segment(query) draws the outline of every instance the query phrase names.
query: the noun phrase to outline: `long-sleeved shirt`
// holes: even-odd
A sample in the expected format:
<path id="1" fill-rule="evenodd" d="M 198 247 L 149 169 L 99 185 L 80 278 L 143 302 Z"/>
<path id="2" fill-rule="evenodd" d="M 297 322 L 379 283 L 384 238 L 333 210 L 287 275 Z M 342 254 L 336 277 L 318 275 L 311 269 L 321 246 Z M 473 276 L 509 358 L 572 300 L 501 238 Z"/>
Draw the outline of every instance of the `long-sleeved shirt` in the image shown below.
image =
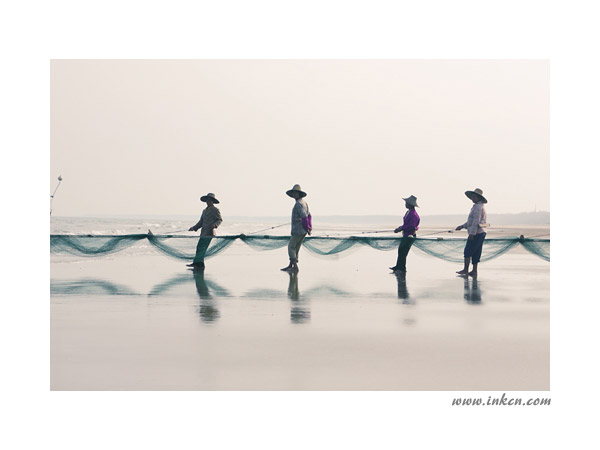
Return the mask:
<path id="1" fill-rule="evenodd" d="M 472 207 L 467 220 L 462 226 L 462 227 L 467 229 L 469 235 L 474 235 L 484 233 L 485 231 L 484 227 L 486 226 L 487 222 L 487 217 L 484 205 L 484 202 L 480 201 L 480 202 L 475 203 Z"/>
<path id="2" fill-rule="evenodd" d="M 303 227 L 302 220 L 303 218 L 307 218 L 310 213 L 308 205 L 304 199 L 300 198 L 301 199 L 297 199 L 292 211 L 291 220 L 291 235 L 302 235 L 307 233 L 307 230 Z"/>
<path id="3" fill-rule="evenodd" d="M 403 225 L 398 229 L 402 231 L 404 237 L 405 236 L 415 235 L 415 234 L 419 227 L 418 226 L 420 222 L 420 218 L 415 209 L 408 209 L 404 217 L 403 221 Z"/>
<path id="4" fill-rule="evenodd" d="M 204 208 L 199 222 L 192 228 L 196 229 L 201 228 L 200 236 L 214 236 L 215 234 L 214 229 L 219 226 L 222 222 L 222 218 L 219 209 L 214 206 Z"/>

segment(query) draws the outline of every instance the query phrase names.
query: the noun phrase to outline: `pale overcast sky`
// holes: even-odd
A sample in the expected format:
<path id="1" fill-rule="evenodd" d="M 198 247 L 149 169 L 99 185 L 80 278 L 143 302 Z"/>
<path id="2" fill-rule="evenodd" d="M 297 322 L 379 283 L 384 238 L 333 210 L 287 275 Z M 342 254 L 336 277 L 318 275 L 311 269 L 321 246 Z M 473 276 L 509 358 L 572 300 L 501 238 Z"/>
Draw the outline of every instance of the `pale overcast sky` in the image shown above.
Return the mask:
<path id="1" fill-rule="evenodd" d="M 549 62 L 545 60 L 60 60 L 51 61 L 51 158 L 50 193 L 56 186 L 58 174 L 64 179 L 53 203 L 53 215 L 134 214 L 197 215 L 203 206 L 198 197 L 212 191 L 220 200 L 222 213 L 233 216 L 288 215 L 292 204 L 284 192 L 298 182 L 307 193 L 312 215 L 402 214 L 404 196 L 417 195 L 421 214 L 467 213 L 471 205 L 463 191 L 480 187 L 488 199 L 488 214 L 549 209 Z"/>

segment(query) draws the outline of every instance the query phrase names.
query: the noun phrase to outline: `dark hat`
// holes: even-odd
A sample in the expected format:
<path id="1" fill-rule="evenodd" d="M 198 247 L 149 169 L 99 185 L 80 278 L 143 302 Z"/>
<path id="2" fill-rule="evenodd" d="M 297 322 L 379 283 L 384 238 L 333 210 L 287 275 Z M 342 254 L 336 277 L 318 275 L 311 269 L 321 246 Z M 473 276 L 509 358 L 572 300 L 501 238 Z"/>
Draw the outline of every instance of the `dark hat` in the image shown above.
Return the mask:
<path id="1" fill-rule="evenodd" d="M 204 202 L 207 202 L 208 199 L 210 199 L 216 204 L 220 203 L 219 200 L 217 200 L 214 193 L 209 193 L 206 195 L 201 197 L 200 200 Z"/>
<path id="2" fill-rule="evenodd" d="M 413 195 L 411 195 L 411 196 L 407 198 L 403 198 L 408 204 L 414 206 L 414 207 L 418 207 L 417 200 L 417 198 Z"/>

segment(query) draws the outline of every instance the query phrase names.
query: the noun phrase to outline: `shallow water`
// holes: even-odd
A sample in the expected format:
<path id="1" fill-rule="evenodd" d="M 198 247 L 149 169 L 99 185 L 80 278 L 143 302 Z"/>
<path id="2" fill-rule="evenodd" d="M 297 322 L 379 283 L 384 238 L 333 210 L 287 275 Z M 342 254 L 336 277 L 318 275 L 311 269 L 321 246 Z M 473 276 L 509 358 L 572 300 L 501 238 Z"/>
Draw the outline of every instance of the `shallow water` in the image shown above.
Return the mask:
<path id="1" fill-rule="evenodd" d="M 549 264 L 519 248 L 481 265 L 478 280 L 464 279 L 454 274 L 460 267 L 411 249 L 406 277 L 395 277 L 386 269 L 395 262 L 395 253 L 363 248 L 336 258 L 319 258 L 301 250 L 300 273 L 295 277 L 278 270 L 287 264 L 286 249 L 258 252 L 236 242 L 227 251 L 207 261 L 205 274 L 191 272 L 184 264 L 147 249 L 133 248 L 113 255 L 88 259 L 65 255 L 51 255 L 51 389 L 60 390 L 549 390 Z"/>

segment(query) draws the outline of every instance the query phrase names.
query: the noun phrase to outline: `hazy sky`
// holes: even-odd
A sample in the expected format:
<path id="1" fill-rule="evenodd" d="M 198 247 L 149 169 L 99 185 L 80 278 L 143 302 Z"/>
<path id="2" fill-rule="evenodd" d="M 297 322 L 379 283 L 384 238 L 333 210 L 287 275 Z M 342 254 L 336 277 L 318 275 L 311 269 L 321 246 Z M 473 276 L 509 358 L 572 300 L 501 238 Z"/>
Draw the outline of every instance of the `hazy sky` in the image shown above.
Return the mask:
<path id="1" fill-rule="evenodd" d="M 404 196 L 417 195 L 421 214 L 467 213 L 471 205 L 463 191 L 480 187 L 488 199 L 488 214 L 549 209 L 549 62 L 544 60 L 79 60 L 55 60 L 51 62 L 51 158 L 50 193 L 55 189 L 59 173 L 64 179 L 53 203 L 53 215 L 126 214 L 198 214 L 204 206 L 198 197 L 214 191 L 224 215 L 289 215 L 293 201 L 284 192 L 298 182 L 306 192 L 313 216 L 340 214 L 402 214 Z"/>

